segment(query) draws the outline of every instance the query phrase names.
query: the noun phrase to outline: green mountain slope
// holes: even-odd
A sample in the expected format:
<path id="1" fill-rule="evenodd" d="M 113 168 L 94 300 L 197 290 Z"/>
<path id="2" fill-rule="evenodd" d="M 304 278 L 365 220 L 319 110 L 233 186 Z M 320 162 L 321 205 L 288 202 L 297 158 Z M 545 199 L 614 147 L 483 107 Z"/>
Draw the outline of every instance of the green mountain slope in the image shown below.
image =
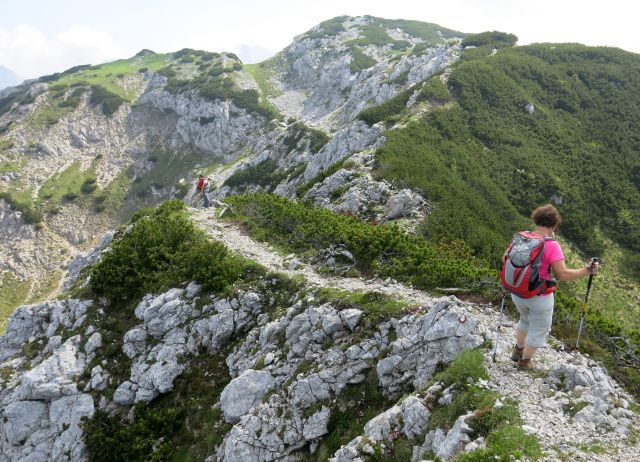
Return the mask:
<path id="1" fill-rule="evenodd" d="M 379 152 L 379 175 L 401 181 L 414 188 L 422 188 L 442 207 L 427 221 L 427 229 L 436 236 L 452 234 L 469 241 L 480 254 L 491 257 L 502 244 L 507 233 L 520 226 L 520 217 L 514 211 L 526 216 L 535 205 L 554 200 L 565 218 L 563 233 L 588 253 L 603 253 L 602 233 L 633 252 L 640 250 L 640 156 L 639 119 L 634 116 L 640 104 L 637 90 L 640 85 L 640 57 L 620 50 L 569 45 L 535 45 L 525 47 L 505 48 L 493 55 L 471 57 L 454 68 L 448 82 L 449 91 L 455 96 L 456 104 L 433 111 L 423 119 L 391 132 L 389 141 Z M 479 49 L 472 49 L 475 56 Z"/>

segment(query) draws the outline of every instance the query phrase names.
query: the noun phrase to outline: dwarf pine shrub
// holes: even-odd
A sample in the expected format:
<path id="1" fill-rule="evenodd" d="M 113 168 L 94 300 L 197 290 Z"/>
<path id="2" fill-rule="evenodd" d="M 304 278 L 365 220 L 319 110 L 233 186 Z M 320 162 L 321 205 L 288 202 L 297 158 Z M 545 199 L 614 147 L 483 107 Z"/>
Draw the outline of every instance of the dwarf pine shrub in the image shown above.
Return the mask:
<path id="1" fill-rule="evenodd" d="M 196 228 L 184 209 L 184 204 L 177 200 L 170 200 L 155 209 L 143 209 L 134 215 L 130 226 L 120 233 L 113 243 L 111 249 L 98 264 L 93 267 L 91 275 L 91 289 L 97 293 L 105 295 L 111 299 L 134 298 L 147 292 L 158 291 L 183 282 L 193 280 L 202 284 L 208 290 L 217 292 L 222 291 L 230 284 L 241 277 L 245 263 L 229 253 L 223 244 L 208 240 L 202 231 Z"/>

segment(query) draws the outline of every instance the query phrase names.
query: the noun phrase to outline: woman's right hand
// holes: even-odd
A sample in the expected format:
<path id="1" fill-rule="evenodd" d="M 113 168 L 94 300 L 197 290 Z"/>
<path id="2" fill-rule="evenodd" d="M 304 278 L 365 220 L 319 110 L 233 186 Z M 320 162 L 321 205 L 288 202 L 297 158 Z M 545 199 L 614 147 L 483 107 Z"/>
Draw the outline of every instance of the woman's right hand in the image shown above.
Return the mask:
<path id="1" fill-rule="evenodd" d="M 600 266 L 600 262 L 598 261 L 594 261 L 590 260 L 585 264 L 585 268 L 586 268 L 588 274 L 597 274 L 599 270 Z"/>

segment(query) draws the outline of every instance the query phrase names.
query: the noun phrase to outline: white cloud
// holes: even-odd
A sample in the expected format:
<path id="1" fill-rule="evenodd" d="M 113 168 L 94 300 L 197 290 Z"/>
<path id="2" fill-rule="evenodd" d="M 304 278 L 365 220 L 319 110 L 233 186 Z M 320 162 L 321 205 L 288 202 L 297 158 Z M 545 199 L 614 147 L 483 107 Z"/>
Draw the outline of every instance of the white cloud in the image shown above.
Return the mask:
<path id="1" fill-rule="evenodd" d="M 61 71 L 79 64 L 95 64 L 123 57 L 124 53 L 114 42 L 113 38 L 110 34 L 90 27 L 79 25 L 74 25 L 52 36 L 48 36 L 41 31 L 29 25 L 22 24 L 10 29 L 0 29 L 0 64 L 4 65 L 25 78 L 33 78 L 42 75 Z"/>

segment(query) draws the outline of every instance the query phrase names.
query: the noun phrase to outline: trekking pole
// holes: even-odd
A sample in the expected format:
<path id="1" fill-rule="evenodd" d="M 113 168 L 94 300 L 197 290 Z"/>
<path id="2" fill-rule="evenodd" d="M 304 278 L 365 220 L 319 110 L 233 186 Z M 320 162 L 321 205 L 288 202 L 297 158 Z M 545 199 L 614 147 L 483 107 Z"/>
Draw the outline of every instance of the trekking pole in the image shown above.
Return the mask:
<path id="1" fill-rule="evenodd" d="M 586 317 L 587 309 L 587 304 L 590 291 L 594 274 L 590 273 L 588 280 L 587 290 L 584 302 L 582 303 L 581 308 L 582 314 L 577 337 L 576 344 L 576 350 L 579 346 L 579 343 L 583 328 Z M 590 268 L 593 268 L 594 265 L 599 262 L 599 258 L 595 257 L 591 259 Z"/>
<path id="2" fill-rule="evenodd" d="M 494 363 L 496 362 L 496 358 L 499 338 L 503 320 L 504 306 L 505 302 L 506 292 L 503 291 L 503 293 L 501 303 L 500 314 L 498 323 L 496 336 L 493 353 L 492 355 L 492 359 Z"/>

